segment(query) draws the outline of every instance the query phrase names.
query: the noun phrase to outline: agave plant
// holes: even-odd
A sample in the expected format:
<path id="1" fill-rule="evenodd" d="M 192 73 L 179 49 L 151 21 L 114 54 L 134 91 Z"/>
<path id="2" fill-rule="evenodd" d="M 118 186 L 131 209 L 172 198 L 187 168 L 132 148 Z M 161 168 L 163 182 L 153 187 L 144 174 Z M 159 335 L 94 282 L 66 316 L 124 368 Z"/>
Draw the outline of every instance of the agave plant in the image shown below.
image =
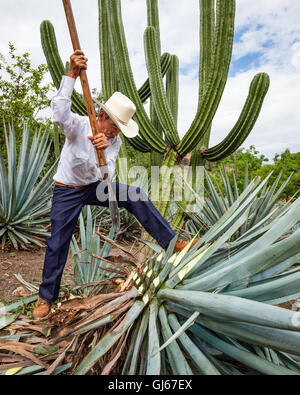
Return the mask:
<path id="1" fill-rule="evenodd" d="M 289 234 L 291 229 L 299 222 L 300 198 L 266 226 L 261 225 L 251 232 L 242 236 L 229 246 L 225 243 L 235 231 L 246 221 L 251 204 L 266 183 L 266 179 L 260 186 L 251 182 L 244 192 L 228 210 L 193 248 L 172 255 L 175 238 L 171 243 L 167 251 L 159 254 L 145 263 L 142 273 L 137 272 L 134 276 L 139 295 L 123 320 L 102 338 L 77 367 L 75 374 L 86 374 L 115 343 L 130 337 L 128 353 L 122 369 L 122 374 L 165 374 L 170 371 L 174 374 L 234 374 L 240 371 L 237 362 L 243 365 L 243 371 L 267 374 L 300 374 L 300 367 L 296 364 L 300 356 L 300 339 L 299 314 L 274 305 L 299 296 L 300 270 L 290 268 L 300 257 L 300 229 Z M 289 237 L 280 239 L 283 234 Z"/>
<path id="2" fill-rule="evenodd" d="M 247 188 L 249 184 L 248 175 L 248 166 L 246 165 L 245 169 L 244 186 L 242 191 L 238 191 L 236 175 L 233 171 L 233 187 L 231 184 L 228 172 L 224 169 L 219 171 L 222 182 L 220 186 L 205 169 L 206 186 L 204 189 L 204 196 L 202 197 L 195 191 L 187 180 L 184 181 L 187 187 L 187 193 L 191 200 L 191 196 L 195 199 L 194 212 L 186 212 L 192 221 L 187 225 L 192 235 L 198 232 L 199 228 L 208 229 L 220 219 L 244 192 Z M 252 228 L 263 221 L 267 222 L 271 218 L 273 218 L 281 213 L 285 208 L 283 204 L 279 200 L 282 193 L 290 181 L 292 175 L 276 190 L 282 174 L 280 173 L 274 182 L 270 185 L 266 183 L 257 197 L 250 207 L 249 214 L 246 222 L 238 230 L 235 235 L 232 235 L 232 239 L 235 239 Z M 175 203 L 185 211 L 185 206 L 184 201 Z M 256 178 L 253 182 L 258 183 L 260 179 Z M 287 204 L 289 204 L 295 198 L 293 196 Z M 176 209 L 172 214 L 176 216 Z M 269 180 L 272 173 L 266 178 Z M 222 190 L 226 191 L 223 194 Z"/>
<path id="3" fill-rule="evenodd" d="M 79 222 L 80 230 L 80 246 L 78 243 L 74 235 L 72 236 L 71 247 L 73 258 L 73 263 L 75 281 L 76 285 L 82 287 L 84 295 L 93 295 L 101 292 L 105 284 L 107 284 L 113 277 L 120 278 L 124 277 L 124 270 L 120 264 L 116 269 L 114 263 L 108 263 L 105 260 L 109 255 L 113 245 L 109 242 L 105 241 L 102 248 L 100 250 L 100 234 L 96 232 L 96 226 L 97 222 L 95 218 L 93 219 L 91 206 L 86 206 L 86 220 L 85 222 L 83 213 L 80 214 Z M 114 234 L 112 227 L 108 238 L 113 240 Z M 100 259 L 104 257 L 104 261 Z"/>
<path id="4" fill-rule="evenodd" d="M 47 132 L 36 131 L 33 136 L 31 144 L 30 141 L 30 130 L 28 124 L 25 124 L 22 135 L 22 142 L 17 156 L 17 150 L 15 134 L 13 126 L 9 126 L 9 130 L 4 125 L 4 130 L 6 146 L 7 158 L 3 158 L 0 153 L 0 239 L 2 242 L 2 250 L 6 242 L 10 241 L 16 250 L 20 246 L 26 248 L 31 243 L 42 247 L 44 237 L 49 235 L 45 228 L 45 224 L 49 224 L 50 201 L 52 192 L 51 188 L 53 184 L 52 175 L 56 163 L 48 170 L 46 174 L 42 175 L 42 170 L 47 159 L 51 143 Z"/>
<path id="5" fill-rule="evenodd" d="M 299 222 L 300 197 L 267 224 L 261 223 L 232 242 L 228 243 L 229 238 L 247 219 L 251 205 L 266 184 L 265 179 L 260 185 L 253 180 L 242 194 L 226 212 L 192 248 L 173 254 L 176 236 L 166 250 L 157 253 L 132 272 L 128 279 L 134 281 L 135 286 L 125 292 L 97 295 L 89 299 L 83 299 L 79 309 L 68 325 L 67 315 L 71 305 L 64 311 L 58 311 L 58 316 L 52 315 L 50 322 L 41 323 L 41 334 L 55 322 L 60 322 L 63 312 L 67 323 L 58 324 L 63 330 L 52 330 L 47 342 L 41 338 L 41 346 L 45 348 L 51 365 L 47 365 L 36 354 L 40 347 L 27 344 L 26 339 L 17 346 L 36 353 L 31 368 L 51 374 L 58 374 L 57 368 L 70 369 L 71 374 L 83 375 L 100 366 L 102 374 L 107 374 L 118 364 L 116 372 L 126 374 L 189 374 L 230 375 L 235 374 L 300 375 L 300 313 L 275 306 L 300 296 L 300 269 L 292 266 L 300 259 L 300 228 L 296 226 Z M 17 344 L 7 341 L 8 337 L 4 340 L 0 340 L 1 348 L 13 352 Z M 5 326 L 15 318 L 7 314 Z M 12 311 L 9 306 L 5 306 L 4 312 Z M 23 361 L 13 366 L 25 366 Z M 0 365 L 3 371 L 8 365 Z M 72 354 L 65 358 L 68 352 Z"/>

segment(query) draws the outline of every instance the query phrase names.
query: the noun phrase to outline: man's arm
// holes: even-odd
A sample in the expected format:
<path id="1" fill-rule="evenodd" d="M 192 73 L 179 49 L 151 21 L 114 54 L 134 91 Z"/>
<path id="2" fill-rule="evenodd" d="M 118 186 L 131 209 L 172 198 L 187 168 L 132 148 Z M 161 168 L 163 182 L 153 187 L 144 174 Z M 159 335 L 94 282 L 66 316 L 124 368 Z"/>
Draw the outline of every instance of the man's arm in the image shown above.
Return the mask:
<path id="1" fill-rule="evenodd" d="M 53 122 L 57 124 L 67 138 L 72 139 L 80 127 L 82 123 L 82 118 L 78 115 L 71 112 L 71 98 L 74 87 L 76 80 L 80 73 L 81 68 L 86 69 L 87 67 L 87 60 L 84 56 L 83 51 L 75 51 L 73 55 L 70 58 L 70 67 L 67 76 L 63 76 L 60 87 L 57 93 L 53 98 L 51 103 L 51 107 L 53 116 L 52 118 Z"/>

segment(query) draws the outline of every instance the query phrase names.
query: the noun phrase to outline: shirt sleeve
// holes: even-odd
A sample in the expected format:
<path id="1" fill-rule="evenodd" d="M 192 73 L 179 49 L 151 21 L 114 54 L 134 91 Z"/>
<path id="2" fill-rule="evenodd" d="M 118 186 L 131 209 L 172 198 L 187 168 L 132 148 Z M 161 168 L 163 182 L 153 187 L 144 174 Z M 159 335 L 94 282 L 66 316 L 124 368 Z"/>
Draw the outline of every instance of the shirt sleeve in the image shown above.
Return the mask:
<path id="1" fill-rule="evenodd" d="M 63 134 L 69 139 L 71 139 L 77 135 L 79 129 L 83 121 L 82 120 L 83 118 L 78 115 L 71 112 L 71 98 L 74 87 L 76 80 L 72 78 L 67 76 L 63 76 L 62 78 L 60 87 L 57 93 L 53 98 L 51 102 L 52 116 L 52 121 L 59 126 Z"/>
<path id="2" fill-rule="evenodd" d="M 122 146 L 122 141 L 120 137 L 118 135 L 115 140 L 108 146 L 104 152 L 105 152 L 106 161 L 110 177 L 112 178 L 115 172 L 116 161 L 119 151 L 121 144 Z"/>

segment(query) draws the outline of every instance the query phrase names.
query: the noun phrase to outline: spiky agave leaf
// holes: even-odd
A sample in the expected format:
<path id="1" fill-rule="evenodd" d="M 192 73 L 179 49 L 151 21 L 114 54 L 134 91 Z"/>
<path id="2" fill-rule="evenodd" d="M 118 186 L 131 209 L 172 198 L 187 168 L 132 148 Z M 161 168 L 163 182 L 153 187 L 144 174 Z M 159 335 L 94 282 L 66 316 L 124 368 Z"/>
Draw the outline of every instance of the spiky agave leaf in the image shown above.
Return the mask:
<path id="1" fill-rule="evenodd" d="M 212 176 L 205 170 L 206 185 L 204 198 L 200 197 L 187 180 L 183 180 L 189 192 L 196 200 L 195 208 L 194 212 L 187 213 L 191 220 L 189 227 L 191 234 L 195 233 L 196 229 L 205 224 L 206 229 L 210 227 L 218 221 L 231 207 L 235 207 L 237 199 L 242 195 L 253 182 L 258 183 L 260 179 L 256 178 L 249 183 L 247 179 L 248 168 L 246 163 L 245 170 L 245 176 L 244 189 L 238 192 L 237 185 L 237 179 L 233 172 L 233 187 L 230 181 L 228 172 L 223 168 L 220 172 L 222 182 L 220 184 L 214 180 Z M 267 225 L 271 218 L 281 215 L 287 207 L 290 202 L 285 206 L 280 203 L 279 199 L 283 191 L 288 184 L 292 175 L 282 184 L 280 188 L 276 191 L 281 174 L 275 180 L 270 186 L 267 182 L 251 205 L 247 220 L 230 239 L 234 240 L 243 235 L 248 235 L 256 229 L 256 225 L 261 226 L 263 221 Z M 184 202 L 176 202 L 179 207 L 184 210 Z M 268 180 L 272 174 L 269 174 Z M 180 182 L 177 178 L 176 182 Z"/>
<path id="2" fill-rule="evenodd" d="M 112 248 L 112 244 L 107 241 L 105 241 L 102 248 L 100 249 L 100 237 L 99 233 L 96 233 L 96 218 L 92 216 L 92 206 L 87 206 L 85 210 L 85 217 L 82 212 L 79 219 L 80 235 L 80 244 L 78 244 L 75 236 L 72 237 L 71 246 L 72 254 L 73 256 L 75 281 L 77 285 L 84 286 L 87 284 L 94 284 L 118 276 L 118 270 L 113 268 L 113 264 L 108 264 L 101 260 L 101 258 L 106 258 L 109 254 Z M 94 294 L 93 288 L 97 294 L 103 289 L 103 284 L 99 286 L 93 287 L 92 285 L 84 288 L 84 294 Z M 109 235 L 110 239 L 114 240 L 114 233 L 112 228 Z M 120 269 L 119 273 L 119 277 L 121 277 L 125 274 Z M 110 266 L 114 271 L 110 270 Z"/>
<path id="3" fill-rule="evenodd" d="M 71 336 L 87 336 L 89 330 L 98 338 L 97 330 L 109 322 L 110 326 L 84 358 L 79 363 L 77 355 L 74 374 L 87 374 L 102 358 L 109 362 L 105 372 L 116 363 L 128 338 L 128 352 L 123 366 L 119 358 L 119 370 L 124 374 L 159 374 L 168 372 L 172 374 L 250 374 L 254 373 L 269 374 L 300 374 L 298 363 L 300 354 L 300 314 L 292 311 L 275 306 L 276 301 L 286 301 L 299 295 L 300 283 L 299 268 L 290 268 L 300 257 L 300 231 L 297 226 L 299 219 L 300 198 L 286 208 L 285 212 L 271 221 L 267 227 L 263 224 L 257 227 L 257 232 L 246 239 L 242 236 L 230 244 L 230 236 L 247 220 L 247 213 L 264 184 L 251 183 L 235 203 L 235 209 L 230 208 L 206 234 L 192 248 L 173 254 L 176 236 L 171 242 L 167 250 L 158 253 L 147 261 L 133 276 L 136 286 L 126 293 L 96 296 L 101 299 L 101 306 L 88 314 L 85 320 L 74 324 L 65 332 Z M 59 337 L 53 341 L 56 345 L 66 337 Z M 85 233 L 85 246 L 91 236 Z M 166 342 L 167 348 L 161 348 Z"/>
<path id="4" fill-rule="evenodd" d="M 286 270 L 300 258 L 299 231 L 290 232 L 299 221 L 300 198 L 288 208 L 284 214 L 272 220 L 267 229 L 262 225 L 263 232 L 229 253 L 228 239 L 247 218 L 247 212 L 263 186 L 250 183 L 248 189 L 237 199 L 235 210 L 228 215 L 227 211 L 202 239 L 191 249 L 172 255 L 174 241 L 167 251 L 160 253 L 145 263 L 143 273 L 134 277 L 140 293 L 137 303 L 138 309 L 134 308 L 135 316 L 126 315 L 126 325 L 122 327 L 124 331 L 131 326 L 135 341 L 129 345 L 134 360 L 131 366 L 128 360 L 123 369 L 123 374 L 140 372 L 142 374 L 161 373 L 164 365 L 168 365 L 173 374 L 231 374 L 238 371 L 236 362 L 241 363 L 249 372 L 253 370 L 265 374 L 299 374 L 300 370 L 297 366 L 295 358 L 300 355 L 299 318 L 295 312 L 273 306 L 272 299 L 289 300 L 300 285 L 299 270 Z M 121 332 L 113 336 L 105 337 L 97 344 L 97 351 L 91 351 L 94 362 L 118 341 Z M 87 363 L 92 361 L 88 356 L 82 363 L 82 368 L 77 371 L 78 374 L 87 373 Z M 279 276 L 274 276 L 274 271 L 269 269 L 285 268 L 285 273 Z M 196 321 L 192 326 L 185 325 L 184 320 L 192 318 Z M 265 358 L 265 348 L 271 349 L 272 358 Z M 159 348 L 170 339 L 165 353 Z M 265 280 L 253 282 L 253 278 L 259 279 L 260 273 Z M 290 235 L 279 242 L 282 235 Z M 138 371 L 138 360 L 141 365 Z"/>
<path id="5" fill-rule="evenodd" d="M 158 374 L 170 370 L 174 374 L 238 374 L 236 362 L 243 364 L 243 371 L 255 371 L 265 374 L 299 374 L 296 358 L 300 355 L 299 342 L 299 317 L 294 312 L 273 306 L 274 298 L 288 301 L 299 287 L 299 270 L 287 270 L 299 258 L 299 231 L 297 227 L 300 198 L 267 226 L 256 226 L 258 234 L 249 236 L 245 243 L 243 236 L 236 240 L 232 249 L 228 242 L 229 237 L 246 221 L 249 209 L 267 181 L 258 185 L 252 182 L 234 204 L 202 238 L 195 246 L 176 254 L 172 254 L 176 238 L 171 242 L 167 252 L 161 252 L 144 264 L 142 272 L 136 272 L 134 277 L 139 294 L 132 288 L 132 293 L 121 295 L 119 300 L 131 298 L 131 303 L 111 316 L 108 303 L 89 316 L 89 320 L 72 328 L 71 333 L 76 336 L 115 320 L 117 314 L 128 311 L 101 339 L 76 368 L 75 374 L 86 374 L 112 349 L 118 350 L 128 336 L 129 340 L 129 351 L 122 370 L 123 374 Z M 83 245 L 87 246 L 92 232 L 86 232 L 83 237 Z M 111 364 L 115 363 L 120 354 L 113 350 Z M 165 342 L 169 342 L 166 350 L 159 350 Z M 273 275 L 282 269 L 286 270 L 282 275 Z M 283 234 L 290 236 L 278 241 Z M 116 299 L 111 302 L 114 306 L 119 303 Z M 192 326 L 187 325 L 196 321 Z"/>
<path id="6" fill-rule="evenodd" d="M 51 188 L 53 184 L 52 174 L 56 164 L 55 163 L 42 178 L 41 174 L 45 163 L 47 159 L 51 143 L 47 132 L 36 131 L 33 136 L 32 142 L 30 145 L 30 130 L 28 124 L 25 124 L 22 135 L 22 140 L 19 154 L 17 159 L 16 139 L 13 126 L 10 125 L 8 132 L 6 127 L 4 127 L 7 157 L 7 167 L 5 164 L 5 159 L 0 155 L 0 228 L 0 236 L 3 248 L 6 241 L 10 240 L 16 250 L 20 245 L 25 247 L 31 243 L 35 244 L 39 246 L 43 246 L 42 239 L 50 234 L 45 229 L 43 225 L 49 223 L 50 201 L 52 192 Z"/>

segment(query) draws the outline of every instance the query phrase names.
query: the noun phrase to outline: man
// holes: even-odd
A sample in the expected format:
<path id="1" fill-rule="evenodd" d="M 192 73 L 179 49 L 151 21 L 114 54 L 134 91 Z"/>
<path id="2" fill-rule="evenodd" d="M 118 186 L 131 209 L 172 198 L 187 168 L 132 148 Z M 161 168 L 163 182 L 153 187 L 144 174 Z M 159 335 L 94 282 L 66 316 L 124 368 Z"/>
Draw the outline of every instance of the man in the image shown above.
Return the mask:
<path id="1" fill-rule="evenodd" d="M 60 160 L 57 171 L 54 177 L 55 183 L 51 213 L 51 235 L 47 240 L 42 282 L 40 286 L 38 299 L 33 314 L 34 318 L 42 318 L 49 313 L 50 304 L 56 300 L 58 296 L 62 274 L 67 258 L 70 242 L 83 205 L 99 205 L 108 207 L 108 198 L 104 188 L 105 184 L 97 178 L 96 149 L 104 150 L 109 174 L 113 173 L 115 169 L 115 163 L 121 143 L 119 135 L 120 131 L 128 138 L 134 138 L 138 133 L 138 125 L 131 119 L 136 110 L 135 106 L 129 98 L 117 92 L 104 104 L 102 104 L 97 120 L 98 135 L 93 138 L 88 117 L 83 117 L 71 112 L 71 97 L 74 86 L 81 69 L 87 69 L 87 59 L 82 51 L 76 50 L 70 59 L 70 68 L 68 74 L 62 78 L 61 86 L 51 104 L 53 115 L 53 121 L 59 126 L 66 138 L 65 144 L 62 150 Z M 165 249 L 176 234 L 154 206 L 146 194 L 138 188 L 118 183 L 113 183 L 119 207 L 124 207 L 134 215 L 148 232 Z M 175 252 L 184 248 L 188 242 L 178 239 L 174 249 Z"/>

